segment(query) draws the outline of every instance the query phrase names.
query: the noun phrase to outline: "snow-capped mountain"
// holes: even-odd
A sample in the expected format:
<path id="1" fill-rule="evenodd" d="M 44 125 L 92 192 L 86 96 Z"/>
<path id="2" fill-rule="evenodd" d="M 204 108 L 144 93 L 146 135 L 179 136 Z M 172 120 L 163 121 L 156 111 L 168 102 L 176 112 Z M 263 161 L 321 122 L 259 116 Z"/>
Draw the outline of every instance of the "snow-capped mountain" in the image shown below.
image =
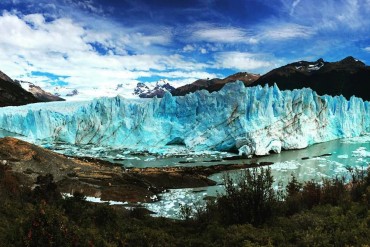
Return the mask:
<path id="1" fill-rule="evenodd" d="M 78 90 L 74 88 L 70 88 L 61 86 L 55 86 L 57 87 L 52 87 L 51 90 L 52 91 L 54 95 L 68 99 L 70 99 L 70 98 L 78 95 L 79 94 Z"/>
<path id="2" fill-rule="evenodd" d="M 140 82 L 135 84 L 131 83 L 121 83 L 114 85 L 110 86 L 96 87 L 91 87 L 87 86 L 75 88 L 67 86 L 60 86 L 49 88 L 52 93 L 65 99 L 68 101 L 76 101 L 91 100 L 95 98 L 104 97 L 114 97 L 119 95 L 125 98 L 133 99 L 144 98 L 162 97 L 166 91 L 170 91 L 174 89 L 167 80 L 161 80 L 155 83 L 144 83 Z"/>
<path id="3" fill-rule="evenodd" d="M 22 88 L 31 93 L 41 102 L 59 101 L 63 101 L 66 100 L 62 98 L 57 95 L 52 94 L 48 92 L 47 92 L 40 87 L 31 82 L 19 80 L 15 80 L 15 84 L 16 83 L 22 87 Z"/>
<path id="4" fill-rule="evenodd" d="M 160 80 L 154 84 L 152 83 L 138 83 L 135 89 L 134 90 L 134 95 L 138 95 L 141 98 L 152 98 L 156 96 L 160 98 L 164 96 L 165 92 L 170 92 L 174 90 L 175 88 L 167 81 L 169 80 Z"/>
<path id="5" fill-rule="evenodd" d="M 11 132 L 20 134 L 34 141 L 63 142 L 74 144 L 93 144 L 108 147 L 124 148 L 134 151 L 147 151 L 156 153 L 218 151 L 237 151 L 241 154 L 250 155 L 263 155 L 284 150 L 303 148 L 313 144 L 341 138 L 358 136 L 370 132 L 370 102 L 354 97 L 348 100 L 341 96 L 320 96 L 310 89 L 290 90 L 280 91 L 276 85 L 272 87 L 265 86 L 247 87 L 241 82 L 227 84 L 218 92 L 210 93 L 204 90 L 178 98 L 167 94 L 161 99 L 155 98 L 144 101 L 131 100 L 120 97 L 95 99 L 94 101 L 81 103 L 71 102 L 48 103 L 15 107 L 0 108 L 0 128 Z"/>
<path id="6" fill-rule="evenodd" d="M 267 73 L 254 82 L 251 86 L 267 84 L 271 86 L 275 83 L 283 90 L 287 89 L 291 90 L 296 89 L 300 89 L 306 87 L 310 88 L 315 91 L 320 95 L 328 94 L 333 96 L 338 95 L 343 95 L 348 99 L 354 95 L 362 98 L 365 100 L 370 100 L 370 66 L 366 66 L 364 63 L 350 56 L 342 60 L 335 62 L 327 62 L 322 59 L 313 62 L 303 61 L 295 62 L 275 69 Z"/>

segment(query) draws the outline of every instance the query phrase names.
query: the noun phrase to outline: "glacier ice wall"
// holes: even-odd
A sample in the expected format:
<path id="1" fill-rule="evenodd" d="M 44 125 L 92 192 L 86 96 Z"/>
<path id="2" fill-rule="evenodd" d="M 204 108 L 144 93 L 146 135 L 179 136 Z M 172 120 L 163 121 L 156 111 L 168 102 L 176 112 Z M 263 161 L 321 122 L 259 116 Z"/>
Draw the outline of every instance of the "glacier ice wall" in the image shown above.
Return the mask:
<path id="1" fill-rule="evenodd" d="M 270 152 L 279 152 L 283 149 L 299 149 L 312 144 L 340 138 L 357 136 L 370 132 L 370 102 L 365 102 L 353 96 L 348 102 L 344 97 L 319 96 L 310 89 L 287 91 L 281 91 L 276 87 L 246 87 L 240 82 L 227 84 L 220 92 L 209 93 L 205 91 L 200 91 L 180 97 L 174 97 L 167 93 L 162 99 L 140 100 L 128 100 L 118 96 L 113 98 L 101 98 L 77 106 L 65 106 L 66 102 L 58 102 L 58 110 L 55 104 L 48 103 L 16 107 L 0 108 L 0 128 L 5 130 L 23 135 L 35 141 L 62 142 L 73 144 L 94 144 L 102 146 L 125 148 L 134 151 L 147 151 L 157 153 L 164 153 L 170 150 L 195 151 L 217 150 L 222 151 L 235 151 L 248 155 L 264 155 Z"/>

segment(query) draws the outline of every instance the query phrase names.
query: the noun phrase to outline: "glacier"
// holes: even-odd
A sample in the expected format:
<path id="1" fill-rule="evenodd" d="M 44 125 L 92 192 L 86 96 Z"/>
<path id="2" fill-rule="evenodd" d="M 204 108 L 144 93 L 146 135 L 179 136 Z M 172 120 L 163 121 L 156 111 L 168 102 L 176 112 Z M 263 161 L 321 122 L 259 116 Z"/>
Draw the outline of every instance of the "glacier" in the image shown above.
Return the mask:
<path id="1" fill-rule="evenodd" d="M 147 152 L 159 154 L 216 151 L 230 151 L 249 156 L 254 155 L 266 155 L 273 152 L 278 154 L 281 150 L 300 149 L 313 144 L 341 138 L 354 137 L 370 132 L 370 103 L 354 96 L 347 100 L 342 96 L 320 96 L 309 88 L 290 91 L 280 91 L 276 85 L 272 87 L 245 87 L 241 81 L 225 85 L 223 89 L 217 92 L 198 91 L 184 96 L 175 97 L 167 92 L 162 99 L 138 100 L 126 99 L 119 96 L 111 98 L 100 98 L 92 101 L 75 103 L 65 102 L 42 103 L 16 107 L 8 107 L 0 108 L 0 129 L 21 135 L 36 143 L 66 143 L 76 145 L 92 144 L 103 147 L 121 148 L 136 152 Z"/>

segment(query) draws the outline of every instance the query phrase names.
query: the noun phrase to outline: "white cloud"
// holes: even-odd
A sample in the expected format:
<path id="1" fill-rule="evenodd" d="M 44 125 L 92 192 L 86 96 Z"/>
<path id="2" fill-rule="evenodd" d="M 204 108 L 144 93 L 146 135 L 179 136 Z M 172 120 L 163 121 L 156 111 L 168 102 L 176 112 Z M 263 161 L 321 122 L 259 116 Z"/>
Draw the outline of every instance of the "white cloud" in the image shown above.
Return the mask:
<path id="1" fill-rule="evenodd" d="M 4 12 L 0 19 L 0 57 L 2 64 L 0 69 L 13 78 L 20 78 L 40 83 L 46 87 L 54 81 L 44 76 L 35 76 L 31 72 L 45 72 L 65 77 L 63 80 L 68 83 L 70 87 L 78 88 L 101 87 L 111 86 L 126 82 L 135 86 L 139 77 L 150 77 L 156 74 L 170 70 L 182 71 L 184 77 L 195 77 L 192 73 L 186 75 L 185 71 L 198 71 L 209 65 L 196 62 L 177 54 L 167 55 L 155 51 L 155 44 L 167 44 L 171 42 L 171 36 L 167 31 L 146 35 L 141 32 L 116 29 L 112 32 L 106 29 L 93 29 L 71 19 L 65 18 L 56 19 L 50 22 L 46 21 L 42 14 L 36 14 L 21 16 L 14 13 Z M 99 53 L 93 44 L 98 44 L 107 50 L 106 54 Z M 137 51 L 136 54 L 129 53 L 127 49 Z M 152 52 L 142 52 L 147 50 Z"/>
<path id="2" fill-rule="evenodd" d="M 271 20 L 263 24 L 251 27 L 249 31 L 240 28 L 230 27 L 216 27 L 206 23 L 197 24 L 190 28 L 191 32 L 190 40 L 201 42 L 231 44 L 238 44 L 242 43 L 248 45 L 257 45 L 259 42 L 269 40 L 278 41 L 282 41 L 290 39 L 309 38 L 313 36 L 316 32 L 316 29 L 309 26 L 306 26 L 293 23 L 289 23 L 278 21 L 271 21 Z"/>
<path id="3" fill-rule="evenodd" d="M 36 28 L 38 28 L 45 24 L 45 19 L 43 15 L 39 14 L 30 14 L 28 15 L 23 18 L 26 22 L 31 24 Z"/>
<path id="4" fill-rule="evenodd" d="M 291 15 L 293 15 L 296 7 L 297 7 L 297 5 L 302 1 L 300 0 L 294 0 L 291 7 L 290 14 Z"/>
<path id="5" fill-rule="evenodd" d="M 365 47 L 364 50 L 368 52 L 370 52 L 370 45 L 369 47 Z"/>
<path id="6" fill-rule="evenodd" d="M 191 52 L 195 50 L 195 47 L 189 44 L 187 44 L 187 45 L 183 47 L 182 51 L 185 52 Z"/>
<path id="7" fill-rule="evenodd" d="M 316 33 L 315 29 L 312 28 L 308 26 L 298 25 L 299 24 L 285 23 L 279 23 L 277 24 L 267 25 L 260 28 L 259 33 L 256 37 L 261 40 L 284 40 L 298 38 L 308 38 L 312 36 Z"/>
<path id="8" fill-rule="evenodd" d="M 155 75 L 165 78 L 195 78 L 199 79 L 214 78 L 219 76 L 221 76 L 213 73 L 204 72 L 200 71 L 191 71 L 187 72 L 181 71 L 173 71 L 169 72 L 160 72 Z"/>
<path id="9" fill-rule="evenodd" d="M 291 15 L 293 22 L 310 26 L 318 30 L 337 30 L 350 29 L 355 30 L 368 29 L 370 9 L 370 5 L 368 0 L 334 0 L 318 1 L 310 0 L 312 1 L 288 0 L 280 0 L 282 4 Z"/>
<path id="10" fill-rule="evenodd" d="M 200 50 L 200 53 L 205 54 L 207 53 L 207 50 L 204 48 L 200 48 L 199 52 Z"/>
<path id="11" fill-rule="evenodd" d="M 207 24 L 202 23 L 196 24 L 190 28 L 191 35 L 189 39 L 196 41 L 202 41 L 214 43 L 216 42 L 225 43 L 254 43 L 257 41 L 253 37 L 249 36 L 247 31 L 243 29 L 234 27 L 218 27 L 211 24 L 205 23 Z"/>
<path id="12" fill-rule="evenodd" d="M 246 34 L 246 33 L 239 29 L 233 28 L 212 28 L 214 29 L 199 30 L 195 31 L 193 35 L 193 38 L 212 42 L 223 42 L 227 43 L 232 42 L 241 42 L 245 40 Z"/>
<path id="13" fill-rule="evenodd" d="M 269 68 L 273 66 L 273 63 L 270 62 L 260 58 L 261 56 L 257 54 L 254 54 L 242 52 L 221 52 L 216 54 L 215 59 L 216 61 L 214 65 L 217 68 L 222 68 L 235 69 L 240 71 L 244 71 L 251 72 L 260 69 L 264 69 Z"/>

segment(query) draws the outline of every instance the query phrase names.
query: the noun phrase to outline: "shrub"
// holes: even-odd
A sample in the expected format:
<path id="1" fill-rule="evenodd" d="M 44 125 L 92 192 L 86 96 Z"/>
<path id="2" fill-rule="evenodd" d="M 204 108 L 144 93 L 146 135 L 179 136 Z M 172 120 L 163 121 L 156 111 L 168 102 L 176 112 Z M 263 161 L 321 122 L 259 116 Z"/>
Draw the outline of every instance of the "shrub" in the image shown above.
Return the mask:
<path id="1" fill-rule="evenodd" d="M 314 206 L 319 204 L 320 203 L 321 193 L 321 189 L 320 185 L 313 181 L 309 181 L 305 183 L 302 190 L 302 201 L 304 205 L 305 206 L 309 209 L 310 209 Z"/>
<path id="2" fill-rule="evenodd" d="M 227 224 L 233 224 L 250 223 L 254 225 L 259 225 L 263 223 L 267 220 L 272 217 L 277 200 L 276 194 L 272 187 L 273 179 L 270 168 L 266 169 L 262 168 L 252 168 L 254 169 L 249 169 L 240 175 L 236 184 L 234 180 L 228 176 L 225 177 L 225 188 L 226 194 L 218 198 L 217 202 L 217 206 L 220 213 L 221 221 Z"/>
<path id="3" fill-rule="evenodd" d="M 334 206 L 337 206 L 340 202 L 344 200 L 345 191 L 345 187 L 344 178 L 339 178 L 337 177 L 333 179 L 325 179 L 323 180 L 323 184 L 321 196 L 321 203 L 326 204 L 330 204 Z"/>
<path id="4" fill-rule="evenodd" d="M 35 188 L 33 192 L 33 196 L 36 201 L 44 200 L 49 203 L 56 202 L 62 198 L 57 186 L 54 181 L 53 175 L 49 174 L 45 174 L 47 175 L 42 175 L 38 176 L 36 182 L 37 186 Z"/>
<path id="5" fill-rule="evenodd" d="M 26 235 L 24 239 L 24 244 L 29 247 L 36 246 L 34 247 L 51 246 L 72 246 L 77 240 L 77 236 L 75 236 L 72 229 L 70 229 L 70 225 L 67 217 L 63 215 L 59 209 L 52 207 L 50 207 L 43 203 L 42 202 L 39 208 L 33 217 L 30 217 L 29 221 L 25 223 L 26 230 Z"/>
<path id="6" fill-rule="evenodd" d="M 180 208 L 179 215 L 180 219 L 188 221 L 186 220 L 188 220 L 192 217 L 193 211 L 193 210 L 192 206 L 191 206 L 187 204 L 180 204 Z"/>

